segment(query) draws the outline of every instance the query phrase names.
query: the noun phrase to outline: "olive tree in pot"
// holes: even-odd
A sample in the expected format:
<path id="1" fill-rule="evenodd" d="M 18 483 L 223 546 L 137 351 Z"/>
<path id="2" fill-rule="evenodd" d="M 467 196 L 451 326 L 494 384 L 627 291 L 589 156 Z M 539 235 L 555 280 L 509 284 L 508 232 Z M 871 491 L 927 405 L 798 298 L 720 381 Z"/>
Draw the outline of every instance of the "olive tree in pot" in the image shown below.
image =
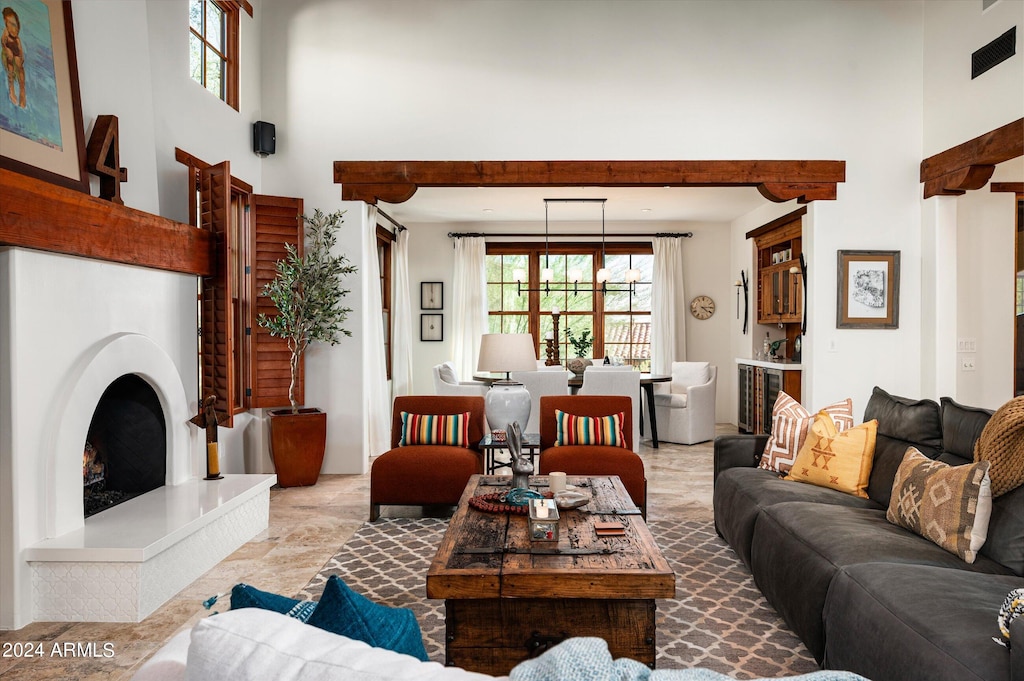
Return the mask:
<path id="1" fill-rule="evenodd" d="M 296 399 L 295 390 L 305 351 L 311 342 L 338 343 L 341 335 L 352 336 L 351 332 L 342 326 L 352 309 L 343 306 L 343 299 L 350 291 L 342 287 L 342 278 L 357 271 L 346 256 L 330 253 L 337 241 L 337 232 L 343 221 L 343 211 L 326 214 L 317 208 L 312 217 L 301 216 L 305 227 L 305 248 L 301 256 L 296 245 L 285 244 L 287 256 L 276 263 L 276 277 L 264 286 L 262 293 L 273 301 L 279 313 L 275 316 L 261 314 L 257 322 L 273 336 L 285 339 L 290 353 L 289 408 L 270 410 L 270 451 L 280 485 L 284 487 L 313 485 L 317 481 L 325 454 L 327 421 L 326 413 L 316 408 L 300 407 Z"/>

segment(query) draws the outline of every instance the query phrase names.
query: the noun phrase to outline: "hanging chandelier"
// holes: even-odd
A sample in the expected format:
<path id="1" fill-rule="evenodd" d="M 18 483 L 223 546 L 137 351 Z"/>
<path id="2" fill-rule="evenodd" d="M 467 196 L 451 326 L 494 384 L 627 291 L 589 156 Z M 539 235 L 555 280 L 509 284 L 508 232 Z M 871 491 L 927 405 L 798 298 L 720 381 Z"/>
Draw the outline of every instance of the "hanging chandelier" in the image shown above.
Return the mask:
<path id="1" fill-rule="evenodd" d="M 625 287 L 607 284 L 611 275 L 605 264 L 606 259 L 605 246 L 605 206 L 606 198 L 562 198 L 558 199 L 544 199 L 545 209 L 545 245 L 544 266 L 540 271 L 539 281 L 540 287 L 530 288 L 527 271 L 523 269 L 514 269 L 512 278 L 517 284 L 517 292 L 520 296 L 524 292 L 570 292 L 575 295 L 581 292 L 628 292 L 633 295 L 636 291 L 636 284 L 641 278 L 641 270 L 634 268 L 628 269 L 625 274 Z M 549 263 L 549 206 L 550 202 L 567 203 L 601 203 L 601 266 L 597 271 L 595 277 L 597 285 L 581 285 L 582 271 L 578 269 L 570 269 L 567 273 L 567 283 L 553 284 L 554 272 Z"/>

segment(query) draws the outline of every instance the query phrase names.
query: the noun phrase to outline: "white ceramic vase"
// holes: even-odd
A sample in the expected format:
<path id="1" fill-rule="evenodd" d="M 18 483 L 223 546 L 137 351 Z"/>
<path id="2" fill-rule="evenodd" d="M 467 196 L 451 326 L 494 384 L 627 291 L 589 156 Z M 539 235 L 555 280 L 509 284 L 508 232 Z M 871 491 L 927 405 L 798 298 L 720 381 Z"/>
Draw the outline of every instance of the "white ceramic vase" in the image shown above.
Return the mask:
<path id="1" fill-rule="evenodd" d="M 531 396 L 522 383 L 499 381 L 494 383 L 485 396 L 485 413 L 488 423 L 488 427 L 492 430 L 508 430 L 508 424 L 518 422 L 522 428 L 527 424 L 531 410 Z"/>

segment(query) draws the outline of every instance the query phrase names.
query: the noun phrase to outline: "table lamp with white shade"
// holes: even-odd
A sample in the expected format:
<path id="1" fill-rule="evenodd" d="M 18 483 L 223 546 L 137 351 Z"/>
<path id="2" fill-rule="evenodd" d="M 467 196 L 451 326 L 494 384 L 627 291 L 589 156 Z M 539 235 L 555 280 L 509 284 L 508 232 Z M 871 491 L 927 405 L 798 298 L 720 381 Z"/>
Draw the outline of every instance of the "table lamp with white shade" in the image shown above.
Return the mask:
<path id="1" fill-rule="evenodd" d="M 516 421 L 524 428 L 529 419 L 531 408 L 530 394 L 521 383 L 509 380 L 509 373 L 513 371 L 535 371 L 537 367 L 536 351 L 532 334 L 486 334 L 482 336 L 477 370 L 483 372 L 504 372 L 507 378 L 494 382 L 485 397 L 485 413 L 489 426 L 493 430 L 507 430 L 508 424 Z"/>

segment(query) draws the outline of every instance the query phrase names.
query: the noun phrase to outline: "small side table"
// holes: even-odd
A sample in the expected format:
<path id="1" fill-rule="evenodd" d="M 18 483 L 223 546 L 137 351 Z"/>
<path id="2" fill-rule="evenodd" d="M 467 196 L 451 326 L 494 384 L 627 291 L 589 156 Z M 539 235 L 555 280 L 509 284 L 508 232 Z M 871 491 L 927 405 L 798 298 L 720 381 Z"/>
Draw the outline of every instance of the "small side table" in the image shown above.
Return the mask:
<path id="1" fill-rule="evenodd" d="M 511 474 L 511 459 L 507 462 L 495 462 L 495 453 L 500 450 L 508 450 L 508 445 L 506 440 L 498 441 L 492 439 L 492 435 L 488 432 L 477 445 L 484 453 L 484 465 L 485 473 L 490 474 L 501 468 L 508 468 Z M 540 453 L 540 433 L 524 433 L 522 437 L 522 450 L 533 458 L 534 467 L 536 472 L 537 458 Z"/>

